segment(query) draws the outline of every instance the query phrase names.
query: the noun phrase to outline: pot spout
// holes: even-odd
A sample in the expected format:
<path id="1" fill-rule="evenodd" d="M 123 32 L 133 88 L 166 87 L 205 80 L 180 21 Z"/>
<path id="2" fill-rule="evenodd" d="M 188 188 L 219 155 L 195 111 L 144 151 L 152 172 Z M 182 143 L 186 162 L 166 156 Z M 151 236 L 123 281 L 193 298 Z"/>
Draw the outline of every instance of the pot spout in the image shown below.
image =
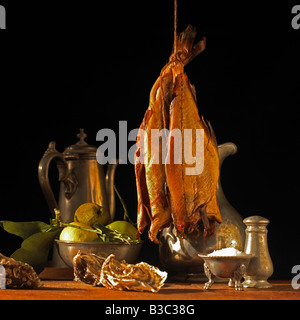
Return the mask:
<path id="1" fill-rule="evenodd" d="M 229 155 L 233 155 L 237 153 L 237 147 L 234 143 L 230 142 L 228 142 L 218 146 L 219 159 L 220 167 L 221 168 L 223 162 Z"/>

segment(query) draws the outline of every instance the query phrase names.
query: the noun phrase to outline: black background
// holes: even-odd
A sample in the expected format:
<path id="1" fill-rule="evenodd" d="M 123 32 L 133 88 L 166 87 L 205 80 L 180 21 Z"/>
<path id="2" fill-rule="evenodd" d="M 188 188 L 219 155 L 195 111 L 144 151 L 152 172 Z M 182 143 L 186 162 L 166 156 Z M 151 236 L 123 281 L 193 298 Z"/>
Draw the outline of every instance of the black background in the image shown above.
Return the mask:
<path id="1" fill-rule="evenodd" d="M 1 0 L 7 11 L 7 31 L 0 30 L 0 75 L 1 137 L 0 220 L 28 221 L 35 220 L 49 221 L 50 213 L 38 183 L 37 172 L 38 163 L 50 141 L 56 141 L 58 150 L 63 151 L 65 147 L 76 142 L 79 128 L 85 128 L 88 143 L 99 146 L 95 134 L 102 128 L 111 128 L 118 134 L 119 120 L 127 120 L 129 131 L 139 126 L 148 105 L 149 92 L 161 69 L 168 60 L 173 41 L 173 0 L 152 0 L 148 1 L 126 1 L 72 2 L 24 2 L 15 5 Z M 237 145 L 238 153 L 225 161 L 221 173 L 223 188 L 228 199 L 244 218 L 251 215 L 262 215 L 270 220 L 268 237 L 270 253 L 274 264 L 273 279 L 292 279 L 291 270 L 295 264 L 300 264 L 299 209 L 299 139 L 300 65 L 300 30 L 294 30 L 291 25 L 291 8 L 298 2 L 230 2 L 178 0 L 178 30 L 182 31 L 189 23 L 198 29 L 198 41 L 204 34 L 207 38 L 207 49 L 186 67 L 187 74 L 196 88 L 199 112 L 212 123 L 219 144 L 230 141 Z M 136 218 L 136 194 L 134 168 L 132 164 L 118 166 L 116 173 L 116 184 L 128 207 L 132 218 Z M 19 239 L 0 230 L 0 252 L 9 256 L 21 244 Z M 143 260 L 158 264 L 158 247 L 147 240 L 142 253 Z M 51 172 L 54 191 L 58 189 L 56 169 L 52 165 Z M 122 207 L 117 203 L 117 218 L 122 218 Z"/>

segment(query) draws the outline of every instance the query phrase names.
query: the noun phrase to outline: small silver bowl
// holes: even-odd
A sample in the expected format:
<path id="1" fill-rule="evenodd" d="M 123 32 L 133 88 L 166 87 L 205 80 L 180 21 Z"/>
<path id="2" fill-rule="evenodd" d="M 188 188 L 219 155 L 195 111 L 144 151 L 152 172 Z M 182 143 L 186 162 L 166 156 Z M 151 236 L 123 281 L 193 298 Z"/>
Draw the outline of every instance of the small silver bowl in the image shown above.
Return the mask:
<path id="1" fill-rule="evenodd" d="M 137 261 L 143 242 L 129 244 L 125 243 L 117 242 L 81 242 L 69 241 L 55 240 L 55 241 L 59 255 L 66 265 L 73 268 L 73 259 L 79 250 L 85 253 L 92 253 L 105 258 L 111 254 L 115 255 L 116 259 L 120 260 L 126 260 L 127 263 L 134 263 Z"/>
<path id="2" fill-rule="evenodd" d="M 206 290 L 210 288 L 214 282 L 215 277 L 224 278 L 229 278 L 229 282 L 228 285 L 235 288 L 235 290 L 243 290 L 244 288 L 241 281 L 246 271 L 250 261 L 253 255 L 244 253 L 236 256 L 215 256 L 199 255 L 204 261 L 204 268 L 205 274 L 209 281 L 205 283 L 204 288 Z"/>

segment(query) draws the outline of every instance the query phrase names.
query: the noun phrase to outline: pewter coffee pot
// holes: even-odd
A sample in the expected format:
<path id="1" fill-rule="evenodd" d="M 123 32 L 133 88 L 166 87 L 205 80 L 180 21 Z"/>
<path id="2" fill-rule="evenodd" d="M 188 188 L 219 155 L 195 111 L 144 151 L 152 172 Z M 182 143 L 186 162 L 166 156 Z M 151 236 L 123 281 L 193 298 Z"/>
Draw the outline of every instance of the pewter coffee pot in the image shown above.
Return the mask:
<path id="1" fill-rule="evenodd" d="M 96 203 L 105 208 L 109 213 L 113 222 L 115 211 L 114 180 L 115 171 L 117 164 L 108 164 L 107 172 L 105 177 L 102 165 L 97 162 L 96 157 L 97 148 L 84 141 L 87 136 L 84 132 L 84 129 L 80 129 L 80 133 L 76 135 L 80 139 L 77 143 L 66 148 L 63 153 L 58 152 L 55 147 L 55 142 L 50 142 L 48 148 L 40 161 L 38 169 L 38 175 L 40 184 L 50 209 L 52 216 L 54 217 L 54 209 L 57 208 L 61 211 L 61 217 L 64 222 L 70 222 L 74 220 L 74 214 L 77 208 L 82 204 L 88 202 Z M 54 159 L 58 167 L 60 186 L 58 204 L 57 203 L 50 185 L 48 175 L 50 163 Z"/>

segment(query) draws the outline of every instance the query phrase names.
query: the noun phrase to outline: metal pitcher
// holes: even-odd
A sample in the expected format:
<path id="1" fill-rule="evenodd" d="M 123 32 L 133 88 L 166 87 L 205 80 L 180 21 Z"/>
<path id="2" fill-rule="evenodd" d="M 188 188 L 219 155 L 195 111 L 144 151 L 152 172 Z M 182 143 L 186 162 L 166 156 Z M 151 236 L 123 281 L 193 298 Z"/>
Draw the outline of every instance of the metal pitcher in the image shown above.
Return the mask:
<path id="1" fill-rule="evenodd" d="M 107 172 L 105 177 L 103 167 L 96 161 L 96 154 L 97 148 L 84 141 L 87 136 L 84 132 L 84 129 L 80 129 L 80 133 L 76 136 L 80 139 L 77 143 L 66 148 L 63 153 L 58 152 L 55 147 L 55 142 L 50 142 L 48 148 L 40 161 L 38 168 L 38 175 L 40 184 L 50 209 L 52 216 L 54 217 L 54 209 L 58 207 L 61 212 L 63 222 L 70 222 L 74 220 L 74 214 L 77 208 L 82 204 L 88 202 L 96 203 L 105 208 L 110 213 L 111 221 L 114 221 L 115 209 L 114 182 L 115 171 L 117 164 L 108 164 Z M 48 172 L 50 163 L 54 159 L 58 167 L 60 185 L 58 205 L 49 182 Z"/>
<path id="2" fill-rule="evenodd" d="M 184 238 L 176 236 L 174 225 L 172 224 L 161 232 L 159 250 L 159 255 L 160 261 L 165 270 L 175 274 L 174 279 L 180 281 L 204 281 L 208 278 L 204 275 L 203 263 L 203 259 L 198 256 L 199 253 L 205 255 L 215 250 L 225 247 L 233 247 L 239 250 L 243 250 L 245 238 L 245 226 L 240 215 L 227 200 L 223 191 L 221 183 L 221 178 L 219 178 L 217 192 L 217 199 L 222 218 L 222 223 L 216 225 L 216 234 L 205 241 L 203 239 L 203 234 L 195 238 L 195 235 L 188 235 Z M 233 143 L 229 142 L 218 146 L 219 162 L 220 170 L 225 159 L 229 156 L 237 153 L 237 146 Z"/>

